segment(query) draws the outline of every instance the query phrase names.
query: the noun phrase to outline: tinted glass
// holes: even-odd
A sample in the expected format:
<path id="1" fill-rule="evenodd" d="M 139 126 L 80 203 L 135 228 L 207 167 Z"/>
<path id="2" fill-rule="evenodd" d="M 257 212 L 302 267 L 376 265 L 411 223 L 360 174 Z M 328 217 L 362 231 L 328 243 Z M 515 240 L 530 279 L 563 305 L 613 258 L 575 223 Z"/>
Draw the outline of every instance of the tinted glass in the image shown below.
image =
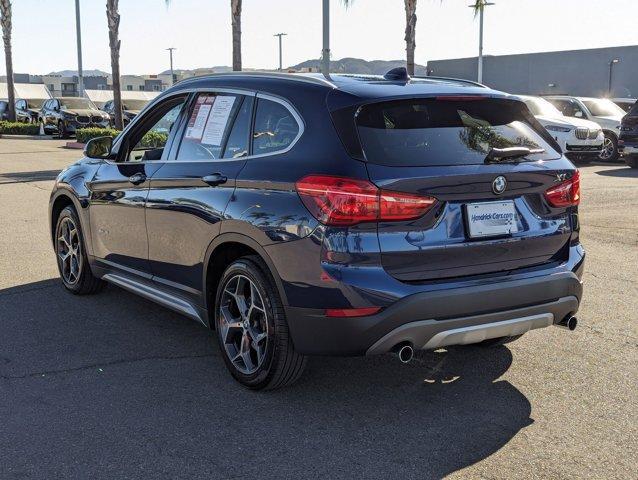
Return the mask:
<path id="1" fill-rule="evenodd" d="M 559 158 L 560 156 L 527 121 L 527 109 L 518 101 L 487 99 L 467 101 L 459 100 L 411 99 L 379 103 L 363 106 L 356 120 L 360 139 L 367 161 L 378 164 L 394 166 L 422 166 L 439 165 L 482 164 L 492 148 L 502 148 L 522 146 L 532 149 L 543 149 L 544 153 L 528 155 L 530 161 Z"/>
<path id="2" fill-rule="evenodd" d="M 123 104 L 123 109 L 126 110 L 142 110 L 149 102 L 146 100 L 126 100 Z"/>
<path id="3" fill-rule="evenodd" d="M 629 115 L 634 116 L 638 116 L 638 102 L 636 102 L 631 108 L 629 111 Z"/>
<path id="4" fill-rule="evenodd" d="M 225 94 L 200 94 L 197 98 L 194 106 L 189 116 L 189 120 L 177 156 L 177 160 L 212 160 L 221 158 L 223 142 L 226 136 L 241 102 L 241 96 Z"/>
<path id="5" fill-rule="evenodd" d="M 88 99 L 80 98 L 65 98 L 60 100 L 61 105 L 63 109 L 95 109 L 96 107 Z"/>
<path id="6" fill-rule="evenodd" d="M 250 126 L 253 104 L 253 97 L 245 97 L 237 116 L 227 142 L 223 157 L 226 158 L 239 158 L 248 155 Z"/>
<path id="7" fill-rule="evenodd" d="M 570 117 L 578 117 L 585 118 L 585 113 L 580 106 L 574 100 L 552 99 L 548 100 L 556 106 L 563 115 Z"/>
<path id="8" fill-rule="evenodd" d="M 277 102 L 259 98 L 257 106 L 253 138 L 253 155 L 259 155 L 283 150 L 291 144 L 299 133 L 299 126 L 296 120 L 290 111 L 283 105 Z"/>
<path id="9" fill-rule="evenodd" d="M 178 118 L 184 104 L 185 98 L 171 100 L 165 108 L 168 108 L 156 122 L 148 127 L 129 155 L 129 161 L 139 161 L 160 160 L 162 156 L 164 147 L 167 143 L 170 132 Z"/>

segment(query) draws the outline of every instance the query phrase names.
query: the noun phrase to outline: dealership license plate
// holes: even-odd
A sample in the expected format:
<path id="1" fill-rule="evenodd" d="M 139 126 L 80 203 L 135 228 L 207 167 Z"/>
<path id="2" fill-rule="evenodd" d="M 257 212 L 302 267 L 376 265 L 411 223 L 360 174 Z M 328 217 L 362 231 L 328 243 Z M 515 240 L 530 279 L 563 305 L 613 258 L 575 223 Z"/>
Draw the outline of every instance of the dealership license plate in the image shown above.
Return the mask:
<path id="1" fill-rule="evenodd" d="M 480 237 L 506 235 L 518 232 L 518 226 L 516 209 L 513 201 L 503 201 L 499 202 L 475 203 L 466 205 L 469 231 L 469 237 Z"/>

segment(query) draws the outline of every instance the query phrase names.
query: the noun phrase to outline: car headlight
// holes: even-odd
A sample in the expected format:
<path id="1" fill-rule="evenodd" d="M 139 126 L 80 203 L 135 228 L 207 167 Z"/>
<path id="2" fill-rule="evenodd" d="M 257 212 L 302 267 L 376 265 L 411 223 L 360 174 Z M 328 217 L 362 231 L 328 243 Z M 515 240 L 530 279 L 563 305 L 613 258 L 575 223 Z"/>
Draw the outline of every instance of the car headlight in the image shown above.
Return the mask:
<path id="1" fill-rule="evenodd" d="M 555 125 L 548 125 L 544 128 L 549 131 L 561 132 L 566 133 L 570 131 L 571 129 L 572 128 L 566 127 Z"/>

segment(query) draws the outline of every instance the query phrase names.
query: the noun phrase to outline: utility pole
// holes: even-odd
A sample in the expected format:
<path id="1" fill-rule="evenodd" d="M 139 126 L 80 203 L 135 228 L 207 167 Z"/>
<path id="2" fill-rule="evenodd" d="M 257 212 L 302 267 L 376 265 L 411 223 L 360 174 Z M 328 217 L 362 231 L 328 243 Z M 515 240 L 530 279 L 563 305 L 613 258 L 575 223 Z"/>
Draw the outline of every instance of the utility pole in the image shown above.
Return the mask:
<path id="1" fill-rule="evenodd" d="M 478 72 L 477 79 L 478 83 L 482 83 L 483 79 L 483 34 L 484 14 L 484 10 L 486 6 L 491 6 L 496 4 L 492 3 L 485 0 L 483 0 L 479 8 L 479 44 L 478 67 Z M 476 5 L 468 5 L 472 8 L 476 8 Z"/>
<path id="2" fill-rule="evenodd" d="M 282 69 L 282 36 L 286 36 L 288 34 L 284 33 L 277 33 L 279 34 L 274 34 L 275 37 L 278 37 L 279 47 L 279 67 L 278 69 L 281 73 Z"/>
<path id="3" fill-rule="evenodd" d="M 616 64 L 620 63 L 620 59 L 619 58 L 615 58 L 610 61 L 609 66 L 609 75 L 608 92 L 608 96 L 611 97 L 612 95 L 612 82 L 613 66 Z"/>
<path id="4" fill-rule="evenodd" d="M 330 57 L 329 34 L 329 0 L 323 0 L 323 38 L 322 61 L 322 72 L 325 76 L 329 76 L 330 64 Z"/>
<path id="5" fill-rule="evenodd" d="M 82 61 L 82 50 L 81 29 L 80 6 L 80 0 L 75 0 L 76 18 L 76 28 L 77 44 L 78 66 L 78 96 L 83 97 L 84 95 L 84 83 Z"/>
<path id="6" fill-rule="evenodd" d="M 173 65 L 173 51 L 177 49 L 174 47 L 170 47 L 170 48 L 165 49 L 169 51 L 170 61 L 171 82 L 171 86 L 174 85 L 175 81 Z"/>

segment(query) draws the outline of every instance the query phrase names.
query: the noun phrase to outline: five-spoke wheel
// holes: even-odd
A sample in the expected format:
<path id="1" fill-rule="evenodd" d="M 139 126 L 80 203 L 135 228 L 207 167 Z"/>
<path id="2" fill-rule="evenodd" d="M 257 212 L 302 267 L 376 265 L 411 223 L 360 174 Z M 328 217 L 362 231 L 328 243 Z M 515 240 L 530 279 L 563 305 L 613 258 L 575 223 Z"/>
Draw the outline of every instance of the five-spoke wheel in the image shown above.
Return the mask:
<path id="1" fill-rule="evenodd" d="M 57 252 L 61 275 L 66 283 L 70 285 L 76 284 L 79 280 L 83 265 L 83 259 L 81 251 L 81 243 L 77 227 L 73 219 L 69 217 L 65 217 L 60 222 L 58 226 L 57 239 Z"/>

